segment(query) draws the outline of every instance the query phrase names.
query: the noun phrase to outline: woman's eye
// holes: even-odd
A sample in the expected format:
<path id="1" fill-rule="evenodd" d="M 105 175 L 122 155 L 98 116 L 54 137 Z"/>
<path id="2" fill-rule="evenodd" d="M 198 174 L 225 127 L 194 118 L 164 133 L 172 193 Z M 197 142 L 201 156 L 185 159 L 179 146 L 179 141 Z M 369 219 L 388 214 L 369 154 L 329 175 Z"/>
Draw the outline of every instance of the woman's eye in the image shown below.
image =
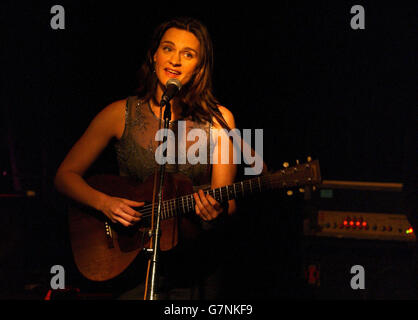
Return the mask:
<path id="1" fill-rule="evenodd" d="M 185 52 L 184 55 L 185 57 L 190 59 L 194 57 L 192 53 L 188 52 Z"/>
<path id="2" fill-rule="evenodd" d="M 162 50 L 168 52 L 172 51 L 171 47 L 164 46 L 162 49 L 164 49 Z"/>

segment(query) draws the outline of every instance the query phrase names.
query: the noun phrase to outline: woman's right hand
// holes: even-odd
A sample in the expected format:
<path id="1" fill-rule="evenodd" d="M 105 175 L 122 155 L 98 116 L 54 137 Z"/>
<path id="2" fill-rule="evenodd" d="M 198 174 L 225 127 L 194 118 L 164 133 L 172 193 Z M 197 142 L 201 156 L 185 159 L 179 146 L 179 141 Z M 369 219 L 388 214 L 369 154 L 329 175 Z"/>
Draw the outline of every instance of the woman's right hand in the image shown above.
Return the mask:
<path id="1" fill-rule="evenodd" d="M 141 213 L 131 208 L 132 207 L 142 207 L 144 204 L 144 202 L 139 202 L 117 197 L 107 196 L 101 205 L 100 210 L 114 223 L 119 223 L 127 227 L 132 226 L 141 220 Z"/>

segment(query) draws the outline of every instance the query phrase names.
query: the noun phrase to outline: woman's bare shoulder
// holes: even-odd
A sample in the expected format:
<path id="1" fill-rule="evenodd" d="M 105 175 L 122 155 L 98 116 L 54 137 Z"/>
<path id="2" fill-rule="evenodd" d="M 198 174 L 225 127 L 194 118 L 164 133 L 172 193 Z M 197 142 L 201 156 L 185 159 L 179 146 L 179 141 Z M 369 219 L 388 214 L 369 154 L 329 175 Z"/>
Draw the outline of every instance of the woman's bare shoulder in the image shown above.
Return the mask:
<path id="1" fill-rule="evenodd" d="M 113 102 L 103 108 L 96 117 L 107 127 L 112 128 L 112 132 L 117 139 L 120 139 L 123 133 L 125 125 L 125 117 L 126 99 L 122 99 Z"/>
<path id="2" fill-rule="evenodd" d="M 108 113 L 112 115 L 124 114 L 125 112 L 126 100 L 128 99 L 122 99 L 113 102 L 106 106 L 102 109 L 102 112 Z"/>
<path id="3" fill-rule="evenodd" d="M 222 115 L 224 119 L 227 123 L 230 128 L 235 128 L 235 121 L 234 117 L 232 113 L 229 109 L 224 106 L 218 105 L 218 108 Z M 218 121 L 215 118 L 215 125 L 219 125 Z"/>

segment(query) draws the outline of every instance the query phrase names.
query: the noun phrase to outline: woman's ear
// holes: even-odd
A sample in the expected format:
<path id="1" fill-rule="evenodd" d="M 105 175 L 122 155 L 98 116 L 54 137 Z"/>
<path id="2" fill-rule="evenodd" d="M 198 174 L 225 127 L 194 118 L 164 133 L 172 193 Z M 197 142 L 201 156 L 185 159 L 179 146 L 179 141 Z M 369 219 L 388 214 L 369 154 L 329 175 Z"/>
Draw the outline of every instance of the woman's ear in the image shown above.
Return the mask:
<path id="1" fill-rule="evenodd" d="M 155 74 L 156 55 L 155 53 L 154 55 L 151 59 L 151 56 L 149 60 L 150 62 L 151 67 L 152 65 L 152 70 Z"/>

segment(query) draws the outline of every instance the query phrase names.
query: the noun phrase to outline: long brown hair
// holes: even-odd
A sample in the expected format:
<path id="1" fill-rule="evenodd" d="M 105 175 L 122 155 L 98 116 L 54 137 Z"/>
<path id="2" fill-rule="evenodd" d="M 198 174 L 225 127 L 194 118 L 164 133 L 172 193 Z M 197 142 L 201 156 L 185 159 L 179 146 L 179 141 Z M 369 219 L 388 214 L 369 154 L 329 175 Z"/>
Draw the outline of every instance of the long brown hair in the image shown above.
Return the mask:
<path id="1" fill-rule="evenodd" d="M 200 60 L 190 81 L 184 85 L 177 98 L 182 109 L 182 116 L 186 117 L 190 117 L 195 121 L 206 121 L 211 122 L 214 116 L 222 126 L 229 129 L 218 107 L 219 104 L 213 93 L 212 83 L 213 61 L 213 48 L 212 41 L 206 27 L 198 20 L 188 17 L 179 17 L 167 21 L 159 25 L 155 30 L 145 60 L 140 69 L 138 74 L 139 82 L 139 86 L 136 91 L 137 96 L 145 101 L 154 100 L 158 82 L 157 76 L 154 71 L 154 66 L 153 57 L 159 46 L 164 33 L 170 28 L 175 28 L 185 30 L 194 34 L 200 43 Z M 153 101 L 157 104 L 159 102 Z"/>

